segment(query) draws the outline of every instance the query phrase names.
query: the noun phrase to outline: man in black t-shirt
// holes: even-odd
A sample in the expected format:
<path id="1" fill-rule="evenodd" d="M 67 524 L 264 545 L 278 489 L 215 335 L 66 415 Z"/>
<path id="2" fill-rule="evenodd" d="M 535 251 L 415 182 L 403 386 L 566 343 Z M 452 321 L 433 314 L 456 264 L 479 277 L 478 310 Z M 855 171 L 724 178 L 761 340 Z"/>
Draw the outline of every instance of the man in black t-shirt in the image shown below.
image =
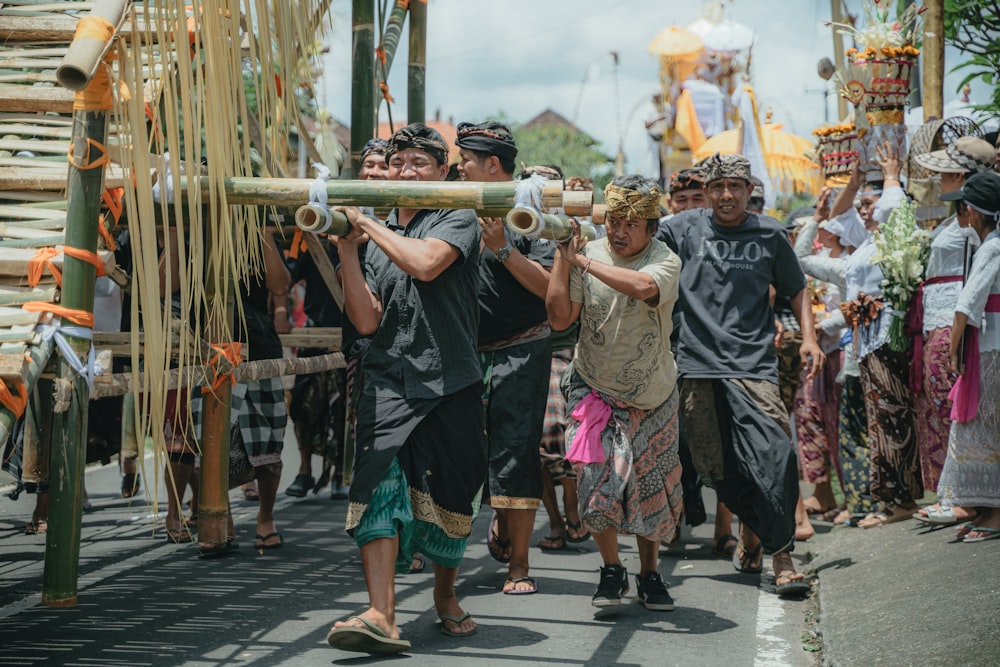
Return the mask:
<path id="1" fill-rule="evenodd" d="M 488 499 L 496 514 L 486 537 L 491 555 L 500 562 L 508 564 L 508 575 L 502 589 L 505 594 L 518 595 L 535 593 L 538 587 L 529 575 L 528 551 L 536 513 L 542 494 L 542 485 L 539 447 L 547 398 L 551 350 L 550 330 L 544 301 L 555 245 L 542 239 L 530 239 L 510 232 L 499 218 L 479 218 L 482 234 L 478 299 L 480 310 L 478 342 L 484 375 L 489 456 Z M 489 121 L 481 124 L 459 123 L 456 144 L 460 150 L 459 170 L 466 181 L 510 181 L 517 149 L 509 129 L 501 123 Z"/>
<path id="2" fill-rule="evenodd" d="M 687 211 L 671 218 L 661 230 L 662 238 L 683 260 L 679 301 L 683 316 L 676 358 L 681 378 L 681 413 L 695 465 L 703 481 L 716 489 L 720 498 L 741 520 L 740 540 L 732 560 L 738 572 L 761 572 L 764 548 L 772 553 L 776 587 L 779 595 L 798 595 L 810 590 L 801 573 L 796 573 L 791 557 L 795 529 L 794 510 L 799 495 L 797 468 L 789 434 L 788 414 L 780 398 L 770 290 L 789 296 L 803 333 L 800 353 L 811 378 L 823 364 L 824 356 L 816 340 L 805 278 L 781 225 L 773 218 L 746 212 L 752 189 L 748 160 L 740 155 L 714 156 L 706 164 L 707 195 L 712 208 Z"/>

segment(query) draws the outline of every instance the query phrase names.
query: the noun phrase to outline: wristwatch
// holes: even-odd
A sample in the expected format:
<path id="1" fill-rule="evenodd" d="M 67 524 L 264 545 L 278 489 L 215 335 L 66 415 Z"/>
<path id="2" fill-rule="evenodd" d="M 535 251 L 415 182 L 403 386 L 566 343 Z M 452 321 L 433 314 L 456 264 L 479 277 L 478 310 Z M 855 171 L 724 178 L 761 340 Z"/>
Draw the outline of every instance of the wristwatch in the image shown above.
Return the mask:
<path id="1" fill-rule="evenodd" d="M 510 246 L 505 244 L 505 245 L 498 249 L 495 253 L 497 260 L 502 263 L 509 259 L 511 255 L 511 250 Z"/>

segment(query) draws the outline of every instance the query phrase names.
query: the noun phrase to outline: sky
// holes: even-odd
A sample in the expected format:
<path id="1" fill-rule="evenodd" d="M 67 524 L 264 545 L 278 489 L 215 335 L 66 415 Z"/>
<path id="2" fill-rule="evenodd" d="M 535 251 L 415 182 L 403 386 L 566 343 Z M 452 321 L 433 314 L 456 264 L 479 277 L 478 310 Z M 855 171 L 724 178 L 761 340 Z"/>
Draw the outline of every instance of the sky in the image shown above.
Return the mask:
<path id="1" fill-rule="evenodd" d="M 428 0 L 426 116 L 432 119 L 438 109 L 444 120 L 480 122 L 501 112 L 516 122 L 524 122 L 550 107 L 601 142 L 603 151 L 613 156 L 622 144 L 627 158 L 627 171 L 654 175 L 651 153 L 643 124 L 649 98 L 659 90 L 659 60 L 646 49 L 651 39 L 666 26 L 685 26 L 702 15 L 700 0 L 491 0 Z M 783 124 L 785 130 L 810 138 L 812 130 L 824 124 L 824 102 L 833 123 L 837 115 L 835 95 L 823 95 L 832 87 L 817 75 L 817 62 L 824 57 L 833 58 L 833 30 L 823 24 L 830 20 L 830 0 L 725 0 L 725 17 L 751 28 L 758 34 L 752 51 L 751 78 L 762 111 L 773 110 L 773 122 Z M 323 62 L 324 75 L 318 93 L 332 115 L 347 125 L 350 121 L 351 0 L 332 0 L 333 30 L 327 40 L 329 51 Z M 395 121 L 406 115 L 406 25 L 388 82 L 396 101 L 391 112 Z M 955 98 L 960 75 L 948 75 L 944 88 L 945 103 Z M 973 84 L 972 102 L 987 102 L 988 92 L 983 84 Z M 946 51 L 946 71 L 961 61 L 959 52 Z M 848 10 L 857 15 L 861 0 L 845 0 Z M 612 50 L 619 54 L 618 67 L 613 66 Z M 379 120 L 386 120 L 384 107 Z"/>

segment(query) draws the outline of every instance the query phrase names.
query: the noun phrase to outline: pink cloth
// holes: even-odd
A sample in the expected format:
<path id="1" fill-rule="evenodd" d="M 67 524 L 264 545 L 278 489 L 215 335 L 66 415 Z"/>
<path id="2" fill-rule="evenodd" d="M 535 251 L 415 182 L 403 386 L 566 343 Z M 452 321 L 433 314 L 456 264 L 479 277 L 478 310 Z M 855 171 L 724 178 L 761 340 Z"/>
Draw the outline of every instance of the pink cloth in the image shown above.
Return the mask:
<path id="1" fill-rule="evenodd" d="M 953 402 L 951 416 L 952 420 L 962 423 L 971 421 L 976 417 L 979 399 L 980 373 L 978 339 L 978 328 L 969 326 L 964 330 L 964 338 L 965 373 L 959 377 L 948 396 Z M 984 312 L 1000 312 L 1000 295 L 989 295 Z"/>
<path id="2" fill-rule="evenodd" d="M 571 413 L 572 418 L 580 422 L 566 456 L 567 460 L 585 464 L 605 462 L 604 450 L 601 440 L 601 433 L 607 424 L 613 410 L 595 391 L 591 392 L 581 400 Z"/>

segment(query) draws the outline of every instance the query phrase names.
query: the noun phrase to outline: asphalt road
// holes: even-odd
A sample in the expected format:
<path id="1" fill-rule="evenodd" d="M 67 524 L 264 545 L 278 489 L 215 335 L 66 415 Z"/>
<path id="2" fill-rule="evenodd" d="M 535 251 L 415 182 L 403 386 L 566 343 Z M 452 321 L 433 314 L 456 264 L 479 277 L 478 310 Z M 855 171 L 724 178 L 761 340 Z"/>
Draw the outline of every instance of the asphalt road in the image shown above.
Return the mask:
<path id="1" fill-rule="evenodd" d="M 165 666 L 364 664 L 378 659 L 331 649 L 324 641 L 331 622 L 365 609 L 367 600 L 358 549 L 343 530 L 347 502 L 330 500 L 325 493 L 298 500 L 279 494 L 276 518 L 286 544 L 282 549 L 259 552 L 253 549 L 255 507 L 234 490 L 231 497 L 241 548 L 231 557 L 209 561 L 197 559 L 192 546 L 166 543 L 162 526 L 163 489 L 157 494 L 161 510 L 158 514 L 148 491 L 130 501 L 120 498 L 117 464 L 87 468 L 87 485 L 95 510 L 83 516 L 79 603 L 69 610 L 40 607 L 44 536 L 24 536 L 23 525 L 30 519 L 34 498 L 24 495 L 16 502 L 0 498 L 0 665 Z M 436 628 L 430 573 L 397 578 L 398 621 L 413 650 L 395 658 L 413 665 L 793 665 L 814 665 L 817 655 L 803 649 L 804 618 L 813 616 L 813 601 L 780 601 L 771 591 L 769 571 L 762 576 L 740 574 L 710 551 L 711 524 L 686 532 L 682 544 L 662 553 L 660 570 L 678 607 L 674 612 L 652 612 L 635 603 L 600 611 L 590 605 L 601 561 L 591 540 L 570 551 L 550 553 L 532 549 L 532 571 L 540 590 L 535 596 L 505 596 L 499 592 L 506 570 L 489 557 L 484 541 L 490 512 L 487 507 L 475 524 L 457 588 L 463 605 L 479 622 L 478 635 L 464 639 L 445 638 Z M 283 490 L 296 474 L 298 454 L 291 442 L 286 447 Z M 639 567 L 634 541 L 624 538 L 622 558 L 632 575 Z M 547 520 L 538 517 L 534 541 L 546 535 Z"/>

